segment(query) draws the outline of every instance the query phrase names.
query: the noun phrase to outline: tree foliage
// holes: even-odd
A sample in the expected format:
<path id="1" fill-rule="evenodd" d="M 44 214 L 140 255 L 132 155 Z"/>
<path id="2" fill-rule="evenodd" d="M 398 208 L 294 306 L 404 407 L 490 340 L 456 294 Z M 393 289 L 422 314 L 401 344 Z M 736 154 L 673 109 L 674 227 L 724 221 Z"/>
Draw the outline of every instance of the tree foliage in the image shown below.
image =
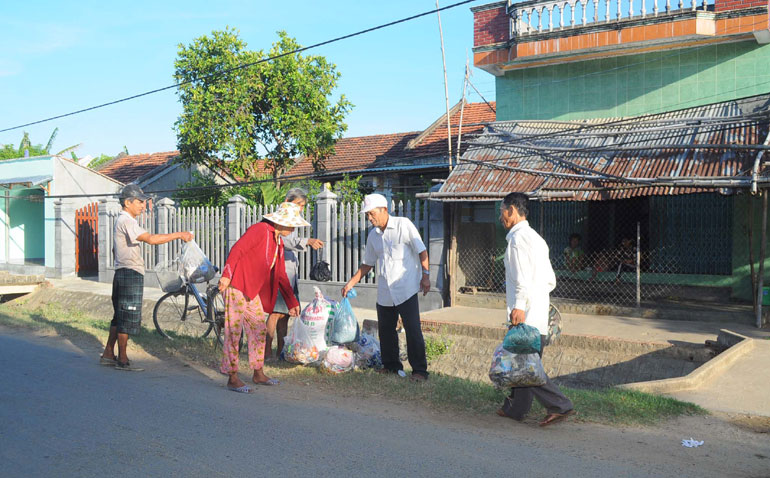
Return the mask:
<path id="1" fill-rule="evenodd" d="M 362 177 L 360 175 L 354 178 L 350 178 L 349 174 L 344 174 L 342 179 L 335 182 L 331 190 L 338 196 L 339 201 L 347 203 L 359 203 L 363 201 L 364 196 L 373 192 L 373 188 L 361 182 Z"/>
<path id="2" fill-rule="evenodd" d="M 275 178 L 285 171 L 296 157 L 303 156 L 311 158 L 316 169 L 323 170 L 323 160 L 334 153 L 334 144 L 346 129 L 344 118 L 353 105 L 342 95 L 334 102 L 330 99 L 340 77 L 335 65 L 318 55 L 286 54 L 300 47 L 298 43 L 284 32 L 278 32 L 279 39 L 268 52 L 248 50 L 246 42 L 239 38 L 237 30 L 228 28 L 196 39 L 190 45 L 179 45 L 175 68 L 175 79 L 179 83 L 178 94 L 184 110 L 175 124 L 182 161 L 216 167 L 217 161 L 226 160 L 230 171 L 238 176 L 253 178 L 253 168 L 248 167 L 259 159 L 265 159 L 265 165 Z M 262 58 L 285 55 L 268 62 L 256 63 Z"/>

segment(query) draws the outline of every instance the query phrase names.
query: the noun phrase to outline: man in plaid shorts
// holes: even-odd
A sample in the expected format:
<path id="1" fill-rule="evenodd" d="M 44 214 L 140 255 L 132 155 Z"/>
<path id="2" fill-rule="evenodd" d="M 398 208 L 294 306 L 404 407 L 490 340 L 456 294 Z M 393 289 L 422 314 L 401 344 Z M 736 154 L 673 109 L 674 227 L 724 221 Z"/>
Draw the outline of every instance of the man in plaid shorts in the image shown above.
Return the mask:
<path id="1" fill-rule="evenodd" d="M 120 201 L 123 208 L 114 225 L 113 242 L 115 273 L 113 281 L 112 298 L 114 313 L 106 346 L 100 360 L 100 364 L 114 367 L 118 370 L 139 371 L 143 369 L 132 366 L 127 357 L 128 336 L 138 334 L 141 329 L 141 316 L 145 269 L 139 242 L 144 242 L 151 245 L 163 244 L 178 239 L 188 242 L 194 237 L 190 232 L 181 232 L 166 234 L 150 234 L 138 224 L 136 217 L 145 211 L 148 196 L 136 184 L 129 184 L 121 190 Z M 118 345 L 118 356 L 114 354 L 116 341 Z"/>

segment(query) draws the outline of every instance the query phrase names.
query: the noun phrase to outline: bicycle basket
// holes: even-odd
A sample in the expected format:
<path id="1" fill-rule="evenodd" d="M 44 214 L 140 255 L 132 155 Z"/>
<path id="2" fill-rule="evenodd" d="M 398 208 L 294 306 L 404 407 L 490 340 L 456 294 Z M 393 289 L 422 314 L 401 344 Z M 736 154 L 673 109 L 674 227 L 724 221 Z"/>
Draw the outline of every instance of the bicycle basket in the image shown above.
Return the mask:
<path id="1" fill-rule="evenodd" d="M 172 270 L 156 270 L 157 278 L 161 288 L 165 292 L 172 292 L 180 289 L 184 286 L 184 282 L 178 271 Z"/>

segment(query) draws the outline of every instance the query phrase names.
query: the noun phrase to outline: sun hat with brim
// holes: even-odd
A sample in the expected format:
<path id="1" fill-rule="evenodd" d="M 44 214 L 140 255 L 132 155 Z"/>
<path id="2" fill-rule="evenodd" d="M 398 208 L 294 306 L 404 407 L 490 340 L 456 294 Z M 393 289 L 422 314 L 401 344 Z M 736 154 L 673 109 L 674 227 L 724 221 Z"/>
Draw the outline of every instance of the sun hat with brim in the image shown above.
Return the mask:
<path id="1" fill-rule="evenodd" d="M 287 227 L 306 227 L 311 225 L 301 216 L 301 207 L 295 203 L 285 202 L 280 204 L 278 208 L 273 213 L 265 214 L 264 218 L 275 224 Z"/>
<path id="2" fill-rule="evenodd" d="M 376 194 L 370 194 L 365 196 L 363 208 L 361 213 L 366 213 L 376 208 L 382 207 L 388 209 L 387 199 L 383 195 L 374 193 Z"/>

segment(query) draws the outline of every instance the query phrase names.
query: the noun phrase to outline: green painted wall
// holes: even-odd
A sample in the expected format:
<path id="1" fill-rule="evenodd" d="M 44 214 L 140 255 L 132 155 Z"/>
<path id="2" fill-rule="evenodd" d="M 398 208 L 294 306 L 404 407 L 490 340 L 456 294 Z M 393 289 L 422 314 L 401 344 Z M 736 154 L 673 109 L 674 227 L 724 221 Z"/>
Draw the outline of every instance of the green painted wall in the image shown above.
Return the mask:
<path id="1" fill-rule="evenodd" d="M 42 191 L 37 189 L 15 189 L 10 191 L 10 198 L 8 210 L 8 224 L 10 228 L 10 261 L 41 260 L 45 257 L 44 205 Z M 15 196 L 24 196 L 15 200 Z M 27 196 L 37 196 L 31 199 Z"/>
<path id="2" fill-rule="evenodd" d="M 759 45 L 754 41 L 719 45 L 571 63 L 513 71 L 496 78 L 497 120 L 537 119 L 558 120 L 632 116 L 673 110 L 770 92 L 770 45 Z"/>

